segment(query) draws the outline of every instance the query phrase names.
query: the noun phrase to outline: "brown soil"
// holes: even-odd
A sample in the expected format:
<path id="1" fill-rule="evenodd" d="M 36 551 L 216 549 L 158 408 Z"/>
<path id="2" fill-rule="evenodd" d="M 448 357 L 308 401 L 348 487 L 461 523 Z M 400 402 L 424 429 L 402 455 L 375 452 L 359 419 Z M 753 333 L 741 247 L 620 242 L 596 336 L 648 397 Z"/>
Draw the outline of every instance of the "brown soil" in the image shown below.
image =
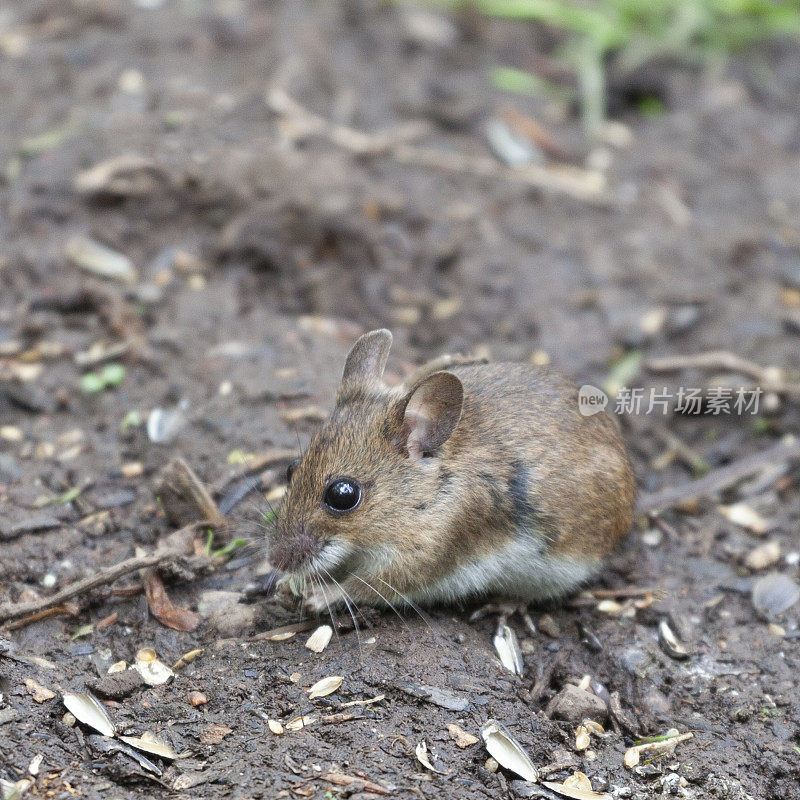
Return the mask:
<path id="1" fill-rule="evenodd" d="M 220 499 L 236 484 L 228 454 L 299 447 L 314 429 L 313 415 L 288 424 L 286 411 L 330 405 L 344 354 L 357 332 L 382 324 L 396 332 L 389 372 L 397 378 L 427 356 L 460 351 L 521 360 L 542 357 L 579 381 L 601 385 L 615 359 L 631 349 L 649 356 L 723 349 L 796 373 L 800 366 L 800 51 L 792 46 L 767 47 L 713 75 L 662 65 L 653 72 L 667 112 L 649 121 L 616 104 L 632 141 L 591 155 L 606 171 L 609 191 L 593 203 L 497 176 L 483 178 L 403 164 L 389 153 L 354 154 L 322 134 L 291 141 L 264 96 L 276 85 L 323 119 L 373 133 L 423 119 L 429 130 L 414 145 L 486 158 L 485 122 L 507 105 L 546 123 L 554 140 L 580 163 L 590 154 L 574 112 L 494 90 L 486 75 L 497 64 L 529 65 L 531 29 L 465 17 L 435 41 L 419 37 L 405 12 L 380 2 L 131 2 L 8 0 L 0 11 L 0 165 L 6 164 L 0 197 L 0 604 L 45 595 L 154 543 L 171 530 L 155 488 L 159 471 L 174 457 L 183 457 Z M 470 623 L 468 610 L 430 610 L 426 618 L 364 610 L 359 633 L 345 627 L 321 655 L 305 649 L 306 633 L 278 643 L 252 637 L 302 618 L 302 611 L 255 596 L 186 633 L 168 629 L 151 616 L 143 594 L 97 591 L 66 613 L 4 632 L 0 642 L 0 779 L 19 780 L 36 754 L 45 756 L 31 797 L 376 797 L 370 784 L 337 785 L 323 777 L 334 771 L 376 782 L 397 797 L 537 797 L 510 772 L 488 770 L 483 742 L 459 750 L 446 731 L 450 722 L 473 734 L 492 716 L 511 730 L 539 768 L 560 763 L 550 781 L 580 770 L 616 797 L 677 796 L 767 800 L 796 797 L 800 780 L 799 606 L 782 615 L 783 639 L 755 615 L 743 555 L 768 539 L 781 545 L 776 570 L 796 579 L 800 498 L 796 469 L 761 485 L 741 484 L 720 498 L 757 506 L 772 525 L 762 538 L 724 519 L 713 501 L 665 514 L 660 537 L 637 526 L 593 589 L 652 588 L 655 601 L 613 617 L 589 598 L 534 611 L 552 616 L 555 630 L 530 637 L 515 620 L 527 666 L 521 679 L 501 669 L 492 647 L 493 620 Z M 641 488 L 651 491 L 691 477 L 681 460 L 659 465 L 665 427 L 715 468 L 765 448 L 799 427 L 796 401 L 757 416 L 641 416 L 622 419 Z M 137 688 L 108 707 L 122 732 L 154 731 L 190 757 L 172 763 L 153 757 L 159 777 L 122 752 L 103 752 L 89 728 L 67 726 L 59 696 L 37 703 L 24 682 L 29 678 L 57 693 L 81 690 L 146 646 L 170 664 L 195 647 L 205 651 L 165 686 Z M 243 548 L 209 569 L 190 561 L 162 574 L 175 604 L 200 611 L 216 589 L 244 594 L 261 569 L 258 548 Z M 564 685 L 589 675 L 617 699 L 619 714 L 585 754 L 574 750 L 574 724 L 550 719 L 543 710 Z M 89 277 L 66 258 L 67 241 L 80 233 L 128 255 L 140 274 L 131 286 Z M 124 340 L 126 376 L 117 388 L 86 394 L 74 355 Z M 75 187 L 76 174 L 107 158 L 133 152 L 156 164 L 92 197 Z M 627 770 L 622 757 L 637 736 L 662 734 L 672 727 L 695 734 L 672 754 Z M 174 409 L 185 399 L 187 425 L 168 443 L 154 444 L 128 414 Z M 260 541 L 264 503 L 251 494 L 228 513 L 236 536 Z M 659 375 L 642 371 L 634 380 L 645 389 L 703 384 L 703 373 Z M 659 647 L 656 629 L 667 618 L 692 654 L 674 661 Z M 310 702 L 306 688 L 328 674 L 345 677 L 336 694 Z M 317 718 L 306 729 L 274 735 L 267 720 L 289 721 L 301 715 Z M 424 739 L 438 773 L 425 770 L 414 753 Z M 280 486 L 285 461 L 263 479 L 263 489 Z M 340 702 L 380 696 L 383 701 L 341 709 Z M 190 706 L 190 691 L 205 693 L 208 703 Z M 627 97 L 624 76 L 614 85 L 615 99 Z"/>

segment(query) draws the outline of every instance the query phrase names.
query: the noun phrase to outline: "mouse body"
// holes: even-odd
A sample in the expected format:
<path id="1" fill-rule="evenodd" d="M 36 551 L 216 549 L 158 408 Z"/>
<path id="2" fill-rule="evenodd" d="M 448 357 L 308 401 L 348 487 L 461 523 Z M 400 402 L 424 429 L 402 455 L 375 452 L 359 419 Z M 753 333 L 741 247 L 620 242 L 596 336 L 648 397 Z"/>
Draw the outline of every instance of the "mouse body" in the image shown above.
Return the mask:
<path id="1" fill-rule="evenodd" d="M 449 604 L 491 596 L 529 602 L 567 595 L 591 577 L 631 526 L 634 497 L 634 478 L 617 422 L 604 411 L 587 417 L 579 413 L 577 387 L 562 376 L 522 364 L 507 363 L 450 365 L 447 369 L 421 369 L 403 386 L 392 388 L 383 384 L 382 375 L 392 338 L 388 330 L 364 334 L 349 352 L 334 410 L 291 471 L 289 487 L 277 515 L 269 551 L 272 567 L 308 582 L 307 604 L 316 609 L 348 600 L 376 605 Z"/>

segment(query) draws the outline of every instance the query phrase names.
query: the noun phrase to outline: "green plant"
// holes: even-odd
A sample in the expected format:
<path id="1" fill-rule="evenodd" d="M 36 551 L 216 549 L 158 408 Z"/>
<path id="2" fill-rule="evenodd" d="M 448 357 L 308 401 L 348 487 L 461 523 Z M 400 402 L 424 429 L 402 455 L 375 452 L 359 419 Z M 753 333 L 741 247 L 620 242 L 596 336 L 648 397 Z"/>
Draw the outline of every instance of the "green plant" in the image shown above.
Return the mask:
<path id="1" fill-rule="evenodd" d="M 576 75 L 583 119 L 589 133 L 596 132 L 605 115 L 608 59 L 613 55 L 622 70 L 633 71 L 655 58 L 673 58 L 683 62 L 705 64 L 753 44 L 779 36 L 800 37 L 800 0 L 437 0 L 436 5 L 452 9 L 471 7 L 488 16 L 539 22 L 564 33 L 564 39 L 558 56 Z M 541 79 L 533 77 L 526 81 L 522 71 L 505 69 L 494 73 L 495 85 L 508 91 L 541 92 Z M 656 107 L 646 106 L 644 110 L 652 114 Z"/>
<path id="2" fill-rule="evenodd" d="M 90 372 L 81 376 L 81 386 L 84 392 L 91 394 L 95 394 L 104 391 L 105 389 L 117 386 L 124 380 L 126 372 L 125 368 L 122 364 L 114 363 L 106 364 L 99 372 Z"/>

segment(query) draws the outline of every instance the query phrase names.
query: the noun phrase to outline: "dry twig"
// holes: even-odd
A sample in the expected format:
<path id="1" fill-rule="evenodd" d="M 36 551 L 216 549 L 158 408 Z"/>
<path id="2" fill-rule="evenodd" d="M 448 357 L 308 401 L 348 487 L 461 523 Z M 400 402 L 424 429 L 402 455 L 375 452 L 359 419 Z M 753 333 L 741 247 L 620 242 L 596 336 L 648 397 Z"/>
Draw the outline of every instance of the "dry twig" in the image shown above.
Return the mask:
<path id="1" fill-rule="evenodd" d="M 787 441 L 783 441 L 764 451 L 746 457 L 711 472 L 700 479 L 654 493 L 641 495 L 637 500 L 636 512 L 644 514 L 666 509 L 686 500 L 708 495 L 726 488 L 765 467 L 781 462 L 800 458 L 800 439 L 792 438 Z"/>
<path id="2" fill-rule="evenodd" d="M 309 111 L 295 100 L 282 88 L 275 86 L 267 92 L 266 101 L 271 110 L 281 117 L 281 132 L 291 141 L 314 135 L 322 135 L 336 145 L 357 155 L 389 155 L 400 163 L 411 166 L 516 183 L 538 189 L 567 195 L 580 200 L 601 203 L 607 201 L 605 176 L 600 172 L 587 170 L 568 164 L 550 166 L 531 164 L 515 167 L 504 166 L 491 157 L 483 157 L 409 144 L 409 140 L 416 139 L 428 132 L 429 126 L 423 122 L 411 122 L 392 130 L 371 134 L 331 122 Z"/>
<path id="3" fill-rule="evenodd" d="M 800 398 L 800 383 L 786 381 L 782 369 L 775 367 L 763 367 L 755 362 L 748 360 L 728 351 L 711 351 L 690 355 L 680 355 L 647 359 L 644 367 L 653 372 L 672 372 L 691 368 L 707 370 L 719 370 L 740 373 L 757 381 L 757 386 L 764 391 L 795 398 Z"/>
<path id="4" fill-rule="evenodd" d="M 153 553 L 147 555 L 133 557 L 101 570 L 90 576 L 69 585 L 48 597 L 21 603 L 5 603 L 0 606 L 0 623 L 30 615 L 36 615 L 45 610 L 104 585 L 109 585 L 121 577 L 136 571 L 162 565 L 191 552 L 191 543 L 195 532 L 201 527 L 208 527 L 208 522 L 191 524 L 169 535 Z"/>

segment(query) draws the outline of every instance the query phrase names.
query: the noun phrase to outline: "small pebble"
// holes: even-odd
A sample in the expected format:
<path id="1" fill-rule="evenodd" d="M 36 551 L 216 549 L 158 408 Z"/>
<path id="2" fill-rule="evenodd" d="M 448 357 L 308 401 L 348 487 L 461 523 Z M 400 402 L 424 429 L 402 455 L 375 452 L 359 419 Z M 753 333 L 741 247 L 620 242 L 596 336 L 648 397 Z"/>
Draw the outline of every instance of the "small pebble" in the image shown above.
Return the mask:
<path id="1" fill-rule="evenodd" d="M 189 704 L 195 707 L 206 704 L 208 700 L 207 696 L 201 692 L 197 691 L 191 691 L 188 696 Z"/>

